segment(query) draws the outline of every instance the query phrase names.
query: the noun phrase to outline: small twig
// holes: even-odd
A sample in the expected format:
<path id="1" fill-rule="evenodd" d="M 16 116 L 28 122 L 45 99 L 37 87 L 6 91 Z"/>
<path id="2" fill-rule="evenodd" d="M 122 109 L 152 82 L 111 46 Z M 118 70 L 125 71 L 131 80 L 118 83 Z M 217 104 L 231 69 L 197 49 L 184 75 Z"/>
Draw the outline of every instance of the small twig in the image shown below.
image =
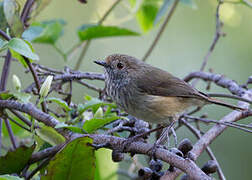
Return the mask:
<path id="1" fill-rule="evenodd" d="M 32 164 L 39 161 L 49 157 L 51 156 L 51 157 L 55 155 L 65 144 L 61 144 L 59 145 L 55 145 L 57 146 L 47 148 L 41 151 L 37 152 L 33 154 L 32 155 L 29 161 L 29 164 Z"/>
<path id="2" fill-rule="evenodd" d="M 239 125 L 241 124 L 236 125 L 238 124 L 235 124 L 227 122 L 222 122 L 215 120 L 203 118 L 196 117 L 185 115 L 184 116 L 185 118 L 194 120 L 199 121 L 201 121 L 207 123 L 212 123 L 219 124 L 235 128 L 242 130 L 246 132 L 252 133 L 252 130 L 247 130 L 249 129 L 243 128 Z M 252 126 L 247 125 L 247 128 L 252 128 Z"/>
<path id="3" fill-rule="evenodd" d="M 5 40 L 9 41 L 10 39 L 10 38 L 5 32 L 0 29 L 0 34 Z"/>
<path id="4" fill-rule="evenodd" d="M 1 75 L 0 87 L 0 91 L 5 91 L 6 89 L 7 82 L 10 68 L 11 60 L 11 54 L 9 50 L 8 50 L 4 63 Z M 10 137 L 12 144 L 13 142 L 13 147 L 16 148 L 16 143 L 14 137 L 14 136 L 10 127 L 9 120 L 5 118 L 4 119 L 5 123 L 7 127 Z M 0 128 L 0 132 L 3 132 L 2 131 L 2 118 L 0 118 L 0 124 L 1 124 Z M 0 134 L 0 150 L 1 152 L 1 148 L 2 138 L 1 133 Z"/>
<path id="5" fill-rule="evenodd" d="M 32 6 L 34 2 L 34 0 L 27 0 L 22 11 L 21 16 L 20 18 L 23 24 L 25 25 L 29 16 L 29 15 L 31 11 Z"/>
<path id="6" fill-rule="evenodd" d="M 51 68 L 38 64 L 35 64 L 33 65 L 39 69 L 43 69 L 42 70 L 57 74 L 62 74 L 65 72 L 63 71 Z"/>
<path id="7" fill-rule="evenodd" d="M 24 129 L 29 132 L 31 132 L 31 130 L 19 123 L 9 116 L 7 114 L 6 117 L 7 118 L 18 126 Z"/>
<path id="8" fill-rule="evenodd" d="M 24 178 L 27 180 L 28 180 L 32 178 L 39 170 L 47 165 L 51 159 L 50 157 L 46 159 L 45 159 L 33 170 L 32 171 L 27 177 Z"/>
<path id="9" fill-rule="evenodd" d="M 209 59 L 209 58 L 211 55 L 219 39 L 224 33 L 222 33 L 221 28 L 223 25 L 223 24 L 220 20 L 220 19 L 219 15 L 220 9 L 221 4 L 223 3 L 222 0 L 218 0 L 218 4 L 216 10 L 216 28 L 214 38 L 206 55 L 203 60 L 202 64 L 200 68 L 200 71 L 203 71 L 205 68 Z M 192 82 L 192 86 L 195 87 L 197 82 L 199 81 L 197 79 Z"/>
<path id="10" fill-rule="evenodd" d="M 18 112 L 14 110 L 10 109 L 10 111 L 22 121 L 27 125 L 31 127 L 32 125 L 32 123 L 24 117 Z"/>
<path id="11" fill-rule="evenodd" d="M 17 147 L 17 144 L 15 138 L 10 124 L 8 120 L 6 119 L 8 118 L 4 118 L 4 121 L 8 131 L 8 133 L 10 137 L 10 139 L 12 143 L 14 149 L 18 148 Z"/>
<path id="12" fill-rule="evenodd" d="M 221 26 L 222 28 L 223 24 L 220 20 L 219 13 L 220 11 L 220 7 L 223 2 L 221 1 L 223 0 L 218 0 L 218 4 L 216 10 L 216 30 L 213 41 L 205 57 L 204 58 L 204 59 L 200 68 L 200 71 L 203 71 L 205 68 L 210 56 L 212 53 L 219 39 L 223 34 L 222 30 L 221 32 Z"/>
<path id="13" fill-rule="evenodd" d="M 38 93 L 40 90 L 40 84 L 39 79 L 35 70 L 31 62 L 25 57 L 24 58 L 32 74 Z M 45 112 L 47 112 L 46 104 L 44 100 L 41 104 L 42 106 L 42 110 Z"/>
<path id="14" fill-rule="evenodd" d="M 173 3 L 171 8 L 166 17 L 164 22 L 161 27 L 158 33 L 153 42 L 146 53 L 142 59 L 143 61 L 147 61 L 146 60 L 149 56 L 155 47 L 160 38 L 166 27 L 176 8 L 178 3 L 179 3 L 179 0 L 175 0 Z"/>
<path id="15" fill-rule="evenodd" d="M 4 91 L 6 88 L 6 86 L 8 78 L 10 68 L 11 60 L 11 54 L 9 50 L 8 50 L 4 63 L 2 70 L 1 76 L 0 87 L 0 91 Z"/>
<path id="16" fill-rule="evenodd" d="M 77 82 L 86 87 L 93 90 L 98 92 L 102 92 L 102 89 L 100 88 L 95 87 L 97 86 L 92 85 L 80 80 L 77 80 Z"/>

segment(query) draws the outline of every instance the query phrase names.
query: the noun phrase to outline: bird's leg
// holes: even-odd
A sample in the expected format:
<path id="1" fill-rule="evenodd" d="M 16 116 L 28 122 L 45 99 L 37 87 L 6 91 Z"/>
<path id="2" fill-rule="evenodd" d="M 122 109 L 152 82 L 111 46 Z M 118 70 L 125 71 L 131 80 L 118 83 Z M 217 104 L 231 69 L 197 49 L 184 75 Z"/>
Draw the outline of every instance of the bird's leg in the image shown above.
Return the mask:
<path id="1" fill-rule="evenodd" d="M 125 151 L 128 146 L 128 145 L 142 137 L 143 137 L 150 134 L 151 133 L 159 130 L 165 128 L 165 126 L 161 126 L 150 130 L 146 132 L 144 132 L 140 134 L 138 134 L 134 136 L 129 138 L 123 142 L 122 147 L 123 151 Z"/>
<path id="2" fill-rule="evenodd" d="M 151 154 L 153 155 L 151 155 L 153 159 L 156 159 L 155 155 L 157 147 L 160 145 L 163 145 L 166 140 L 168 140 L 168 148 L 169 146 L 169 132 L 170 130 L 175 133 L 174 128 L 173 130 L 173 126 L 175 122 L 176 121 L 172 121 L 163 131 L 161 134 L 161 135 L 158 140 L 154 143 L 153 147 L 152 147 L 147 151 L 151 151 Z M 177 138 L 175 141 L 175 146 L 177 143 Z M 175 136 L 173 137 L 176 137 L 176 133 Z"/>

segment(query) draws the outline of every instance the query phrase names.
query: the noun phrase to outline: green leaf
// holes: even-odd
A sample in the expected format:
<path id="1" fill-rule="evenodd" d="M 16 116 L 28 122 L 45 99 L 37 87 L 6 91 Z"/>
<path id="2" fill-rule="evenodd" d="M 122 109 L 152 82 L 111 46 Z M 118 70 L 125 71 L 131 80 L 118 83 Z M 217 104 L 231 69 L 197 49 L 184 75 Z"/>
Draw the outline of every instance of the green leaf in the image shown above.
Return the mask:
<path id="1" fill-rule="evenodd" d="M 54 102 L 58 104 L 60 106 L 66 111 L 67 111 L 67 112 L 71 110 L 71 109 L 66 102 L 59 98 L 52 97 L 50 98 L 45 99 L 48 101 Z"/>
<path id="2" fill-rule="evenodd" d="M 24 180 L 24 178 L 21 178 L 17 176 L 5 175 L 0 175 L 0 180 Z"/>
<path id="3" fill-rule="evenodd" d="M 65 128 L 73 132 L 81 134 L 85 134 L 88 132 L 85 132 L 85 130 L 79 127 L 75 126 L 71 126 L 67 124 L 63 123 L 60 123 L 56 125 L 55 128 Z"/>
<path id="4" fill-rule="evenodd" d="M 65 142 L 65 138 L 54 129 L 54 128 L 44 125 L 41 122 L 40 128 L 35 130 L 38 136 L 45 141 L 54 146 L 55 145 L 60 144 L 64 142 Z"/>
<path id="5" fill-rule="evenodd" d="M 102 149 L 98 149 L 95 153 L 96 157 L 96 171 L 95 180 L 115 180 L 119 179 L 117 171 L 119 167 L 119 163 L 116 163 L 112 161 L 111 155 L 112 151 L 110 149 L 100 148 Z"/>
<path id="6" fill-rule="evenodd" d="M 8 91 L 4 92 L 1 92 L 0 95 L 0 99 L 5 100 L 9 99 L 13 97 L 13 94 L 8 92 Z"/>
<path id="7" fill-rule="evenodd" d="M 44 29 L 42 26 L 36 25 L 32 25 L 27 29 L 26 29 L 22 35 L 22 38 L 26 40 L 31 42 L 35 39 L 40 36 Z"/>
<path id="8" fill-rule="evenodd" d="M 15 0 L 4 0 L 3 3 L 3 7 L 4 13 L 6 20 L 12 31 L 16 37 L 20 37 L 24 29 L 23 25 L 20 19 L 19 11 L 20 7 L 19 6 L 16 2 Z"/>
<path id="9" fill-rule="evenodd" d="M 94 179 L 95 169 L 95 159 L 94 148 L 88 144 L 92 144 L 93 140 L 91 138 L 87 137 L 80 137 L 82 138 L 77 138 L 65 146 L 63 150 L 56 154 L 56 156 L 52 159 L 47 167 L 47 175 L 42 177 L 42 180 L 53 180 L 51 179 L 60 180 L 67 180 L 71 179 L 78 180 L 92 180 Z"/>
<path id="10" fill-rule="evenodd" d="M 99 118 L 95 118 L 88 120 L 86 120 L 83 126 L 83 128 L 86 132 L 91 133 L 92 133 L 96 130 L 103 127 L 104 126 L 109 123 L 116 120 L 122 118 L 118 116 L 112 116 L 110 117 Z"/>
<path id="11" fill-rule="evenodd" d="M 23 56 L 18 53 L 15 51 L 11 49 L 9 49 L 13 58 L 18 60 L 26 69 L 28 66 Z"/>
<path id="12" fill-rule="evenodd" d="M 93 25 L 83 25 L 78 31 L 79 39 L 82 41 L 94 39 L 99 38 L 109 37 L 122 36 L 136 36 L 140 34 L 138 33 L 125 28 L 120 28 L 115 26 L 111 26 Z"/>
<path id="13" fill-rule="evenodd" d="M 34 23 L 23 33 L 22 37 L 27 40 L 31 42 L 39 43 L 54 44 L 55 44 L 58 39 L 63 35 L 63 27 L 65 23 L 63 20 L 51 20 L 53 21 L 49 21 L 40 23 Z"/>
<path id="14" fill-rule="evenodd" d="M 9 41 L 8 46 L 9 48 L 14 51 L 30 59 L 35 60 L 39 60 L 39 58 L 37 54 L 33 53 L 32 49 L 30 48 L 29 44 L 27 44 L 24 40 L 17 38 L 13 38 Z"/>
<path id="15" fill-rule="evenodd" d="M 88 109 L 92 109 L 94 113 L 95 112 L 96 112 L 99 107 L 102 106 L 107 106 L 105 105 L 115 107 L 115 105 L 110 103 L 106 103 L 96 98 L 92 98 L 89 102 L 88 100 L 85 104 L 79 104 L 78 106 L 78 110 L 79 114 L 81 114 Z"/>
<path id="16" fill-rule="evenodd" d="M 31 97 L 31 95 L 26 93 L 18 92 L 14 93 L 13 94 L 14 98 L 15 97 L 23 103 L 29 103 L 29 101 Z"/>
<path id="17" fill-rule="evenodd" d="M 0 53 L 2 48 L 3 49 L 6 45 L 7 43 L 8 45 L 8 41 L 3 41 L 5 40 L 0 39 Z"/>
<path id="18" fill-rule="evenodd" d="M 143 32 L 147 32 L 153 28 L 154 23 L 156 16 L 158 12 L 159 6 L 159 1 L 157 0 L 143 0 L 143 2 L 137 13 L 136 17 L 141 29 Z"/>
<path id="19" fill-rule="evenodd" d="M 19 100 L 23 103 L 28 103 L 31 97 L 31 95 L 26 93 L 18 92 L 13 93 L 6 91 L 8 92 L 4 92 L 0 93 L 0 98 L 4 100 L 6 100 L 14 97 Z"/>
<path id="20" fill-rule="evenodd" d="M 8 151 L 8 153 L 4 156 L 0 157 L 0 173 L 1 175 L 5 174 L 20 173 L 25 166 L 29 160 L 35 148 L 35 144 L 30 147 L 22 146 L 21 146 L 16 149 L 12 151 Z"/>

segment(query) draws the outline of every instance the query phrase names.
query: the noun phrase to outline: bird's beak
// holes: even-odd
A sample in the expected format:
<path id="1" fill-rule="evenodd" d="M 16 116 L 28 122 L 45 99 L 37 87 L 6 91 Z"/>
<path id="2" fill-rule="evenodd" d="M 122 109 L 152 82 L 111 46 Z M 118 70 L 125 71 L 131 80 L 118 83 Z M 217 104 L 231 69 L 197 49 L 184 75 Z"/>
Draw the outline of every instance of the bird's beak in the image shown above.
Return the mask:
<path id="1" fill-rule="evenodd" d="M 98 60 L 94 61 L 94 63 L 95 63 L 102 66 L 107 67 L 108 65 L 106 62 L 102 61 L 96 61 Z"/>

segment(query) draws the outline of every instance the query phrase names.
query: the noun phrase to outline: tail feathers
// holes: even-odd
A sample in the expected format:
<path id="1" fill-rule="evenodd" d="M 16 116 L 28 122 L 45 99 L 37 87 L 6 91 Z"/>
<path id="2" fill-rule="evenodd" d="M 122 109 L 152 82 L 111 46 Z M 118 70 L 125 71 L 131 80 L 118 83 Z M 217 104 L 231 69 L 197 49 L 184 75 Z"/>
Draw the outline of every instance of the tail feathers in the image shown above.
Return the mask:
<path id="1" fill-rule="evenodd" d="M 226 103 L 217 99 L 208 97 L 208 99 L 207 97 L 208 102 L 219 105 L 227 107 L 235 110 L 239 110 L 243 111 L 246 110 L 246 109 L 233 105 Z"/>

